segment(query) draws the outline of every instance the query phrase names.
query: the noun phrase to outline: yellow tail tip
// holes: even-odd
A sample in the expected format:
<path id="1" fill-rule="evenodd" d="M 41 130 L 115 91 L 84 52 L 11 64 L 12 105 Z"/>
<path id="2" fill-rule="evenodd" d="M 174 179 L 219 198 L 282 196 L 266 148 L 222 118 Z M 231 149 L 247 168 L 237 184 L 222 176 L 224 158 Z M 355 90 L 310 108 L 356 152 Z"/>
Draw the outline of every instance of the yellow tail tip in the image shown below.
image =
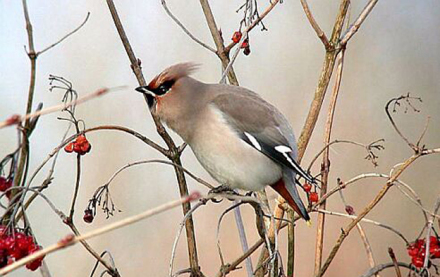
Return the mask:
<path id="1" fill-rule="evenodd" d="M 311 220 L 307 220 L 309 221 L 306 221 L 307 227 L 312 227 L 312 223 Z"/>

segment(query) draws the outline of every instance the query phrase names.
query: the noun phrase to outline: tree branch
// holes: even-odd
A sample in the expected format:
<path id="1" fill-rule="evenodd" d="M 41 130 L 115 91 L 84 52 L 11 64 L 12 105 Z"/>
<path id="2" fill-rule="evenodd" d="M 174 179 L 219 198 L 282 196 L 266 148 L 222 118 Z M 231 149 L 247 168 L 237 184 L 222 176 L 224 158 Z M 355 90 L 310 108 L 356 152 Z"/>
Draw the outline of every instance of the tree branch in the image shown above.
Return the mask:
<path id="1" fill-rule="evenodd" d="M 140 64 L 140 60 L 137 59 L 127 37 L 113 1 L 114 0 L 107 0 L 107 3 L 119 35 L 131 63 L 131 67 L 138 80 L 138 84 L 145 87 L 146 83 L 141 70 Z M 194 275 L 199 276 L 200 270 L 198 260 L 195 233 L 193 220 L 191 215 L 188 219 L 185 226 L 186 230 L 188 250 L 190 266 Z M 182 166 L 179 150 L 170 136 L 166 131 L 159 119 L 154 113 L 151 113 L 158 133 L 163 139 L 167 145 L 170 151 L 168 157 L 171 161 L 179 166 Z M 179 187 L 179 191 L 182 198 L 188 195 L 188 189 L 185 177 L 183 171 L 178 167 L 174 167 Z M 183 213 L 185 214 L 191 210 L 191 206 L 189 202 L 184 202 L 182 205 Z M 145 94 L 144 98 L 147 103 L 147 101 Z"/>

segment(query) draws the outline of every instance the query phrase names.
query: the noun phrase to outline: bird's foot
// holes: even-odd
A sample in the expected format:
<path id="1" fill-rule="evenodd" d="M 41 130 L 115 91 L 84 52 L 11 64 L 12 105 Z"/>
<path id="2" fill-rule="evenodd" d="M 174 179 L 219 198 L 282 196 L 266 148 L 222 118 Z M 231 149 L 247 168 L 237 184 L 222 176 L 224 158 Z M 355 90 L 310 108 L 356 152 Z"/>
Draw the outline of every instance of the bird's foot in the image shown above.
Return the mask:
<path id="1" fill-rule="evenodd" d="M 208 194 L 227 194 L 236 195 L 237 193 L 230 188 L 224 185 L 221 185 L 217 187 L 210 190 Z"/>

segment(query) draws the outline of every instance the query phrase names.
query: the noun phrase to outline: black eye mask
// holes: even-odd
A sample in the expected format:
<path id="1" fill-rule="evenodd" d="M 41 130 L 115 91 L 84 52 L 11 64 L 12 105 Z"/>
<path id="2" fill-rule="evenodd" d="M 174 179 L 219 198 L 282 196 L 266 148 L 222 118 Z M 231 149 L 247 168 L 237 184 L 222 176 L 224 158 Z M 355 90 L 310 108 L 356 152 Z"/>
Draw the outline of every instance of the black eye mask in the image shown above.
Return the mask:
<path id="1" fill-rule="evenodd" d="M 155 89 L 149 90 L 152 92 L 156 95 L 160 96 L 166 94 L 173 85 L 176 82 L 173 80 L 169 80 L 171 81 L 166 81 L 159 86 Z"/>

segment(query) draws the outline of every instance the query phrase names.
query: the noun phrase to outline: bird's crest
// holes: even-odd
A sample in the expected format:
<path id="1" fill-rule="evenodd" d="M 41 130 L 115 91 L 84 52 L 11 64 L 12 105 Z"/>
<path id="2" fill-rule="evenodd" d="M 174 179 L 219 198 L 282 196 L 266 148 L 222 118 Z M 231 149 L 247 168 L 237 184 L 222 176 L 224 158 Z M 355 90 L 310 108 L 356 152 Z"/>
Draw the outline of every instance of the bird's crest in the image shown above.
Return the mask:
<path id="1" fill-rule="evenodd" d="M 154 90 L 155 89 L 165 82 L 170 81 L 174 82 L 180 78 L 187 76 L 188 76 L 193 73 L 197 69 L 199 65 L 191 62 L 187 62 L 185 63 L 181 63 L 173 65 L 169 67 L 164 70 L 152 80 L 151 81 L 148 85 L 149 88 Z"/>

